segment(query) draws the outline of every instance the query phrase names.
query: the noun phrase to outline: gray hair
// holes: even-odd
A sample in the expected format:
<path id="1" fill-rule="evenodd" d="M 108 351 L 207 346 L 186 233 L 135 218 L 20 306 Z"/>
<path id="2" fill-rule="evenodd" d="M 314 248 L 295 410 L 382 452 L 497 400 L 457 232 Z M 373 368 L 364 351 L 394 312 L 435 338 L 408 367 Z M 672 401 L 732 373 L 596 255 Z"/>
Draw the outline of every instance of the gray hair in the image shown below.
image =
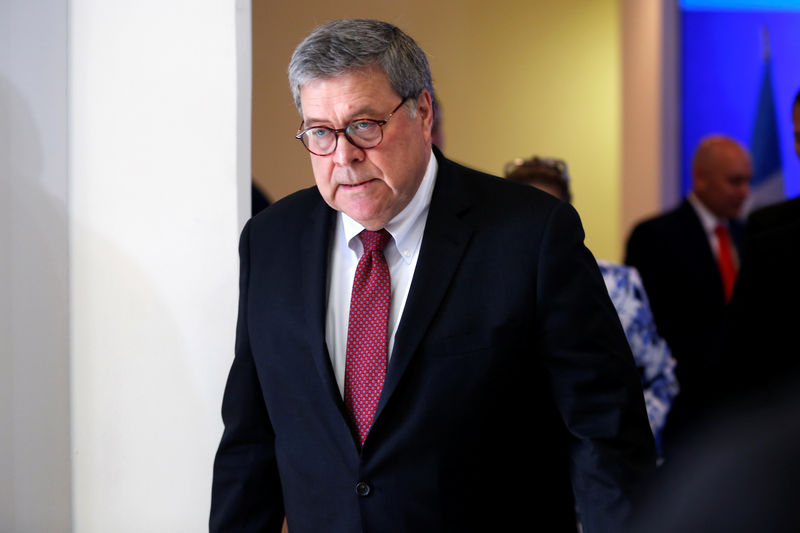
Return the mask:
<path id="1" fill-rule="evenodd" d="M 433 87 L 429 64 L 425 54 L 412 38 L 393 25 L 382 21 L 363 19 L 343 19 L 329 22 L 314 29 L 296 48 L 289 63 L 289 82 L 296 107 L 301 114 L 300 88 L 310 81 L 338 76 L 349 71 L 376 66 L 382 67 L 393 89 L 403 99 L 416 97 L 425 88 L 433 98 Z"/>

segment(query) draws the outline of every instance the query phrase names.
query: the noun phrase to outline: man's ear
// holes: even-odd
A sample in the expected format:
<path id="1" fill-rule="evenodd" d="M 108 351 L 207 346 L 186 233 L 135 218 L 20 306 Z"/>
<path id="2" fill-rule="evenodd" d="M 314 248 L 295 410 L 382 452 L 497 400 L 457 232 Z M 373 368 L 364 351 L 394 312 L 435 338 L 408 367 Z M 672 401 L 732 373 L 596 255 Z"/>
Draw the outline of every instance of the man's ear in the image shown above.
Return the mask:
<path id="1" fill-rule="evenodd" d="M 433 123 L 433 110 L 432 97 L 427 89 L 423 89 L 417 97 L 417 104 L 416 104 L 418 116 L 422 119 L 423 130 L 427 141 L 430 140 Z"/>

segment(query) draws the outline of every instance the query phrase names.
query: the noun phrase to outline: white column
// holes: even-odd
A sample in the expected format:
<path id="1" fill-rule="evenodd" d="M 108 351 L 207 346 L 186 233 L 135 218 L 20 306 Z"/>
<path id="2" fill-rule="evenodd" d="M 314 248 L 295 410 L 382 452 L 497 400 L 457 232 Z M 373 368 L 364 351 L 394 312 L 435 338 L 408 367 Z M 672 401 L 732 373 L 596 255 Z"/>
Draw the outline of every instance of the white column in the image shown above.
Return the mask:
<path id="1" fill-rule="evenodd" d="M 249 80 L 241 82 L 237 64 L 250 65 L 249 43 L 237 36 L 237 28 L 249 24 L 250 2 L 230 0 L 71 0 L 70 5 L 70 272 L 73 526 L 76 533 L 201 531 L 207 528 L 213 455 L 221 432 L 220 405 L 226 373 L 232 360 L 238 277 L 237 236 L 246 214 L 249 179 Z"/>
<path id="2" fill-rule="evenodd" d="M 623 89 L 622 146 L 622 235 L 625 240 L 635 224 L 647 217 L 655 215 L 675 206 L 680 199 L 680 67 L 679 63 L 680 39 L 680 11 L 677 0 L 659 0 L 655 1 L 621 0 L 620 5 L 622 36 Z"/>
<path id="3" fill-rule="evenodd" d="M 70 484 L 68 306 L 67 159 L 67 0 L 3 0 L 0 4 L 0 530 L 12 532 L 53 533 L 70 531 Z"/>

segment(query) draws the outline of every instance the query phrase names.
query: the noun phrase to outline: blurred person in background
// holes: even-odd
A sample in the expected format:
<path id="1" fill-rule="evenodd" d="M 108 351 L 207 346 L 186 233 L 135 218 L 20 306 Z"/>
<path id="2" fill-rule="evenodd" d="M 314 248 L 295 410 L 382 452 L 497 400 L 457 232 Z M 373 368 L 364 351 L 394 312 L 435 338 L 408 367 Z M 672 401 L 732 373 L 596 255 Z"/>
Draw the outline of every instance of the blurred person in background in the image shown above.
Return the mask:
<path id="1" fill-rule="evenodd" d="M 740 400 L 753 393 L 759 396 L 772 396 L 774 390 L 783 390 L 785 381 L 794 379 L 799 367 L 797 352 L 796 328 L 800 325 L 800 314 L 795 310 L 800 300 L 800 227 L 800 196 L 758 209 L 748 216 L 746 229 L 747 245 L 741 271 L 727 315 L 724 339 L 719 354 L 719 365 L 726 369 L 720 384 L 722 401 Z M 795 149 L 800 160 L 800 90 L 792 103 Z"/>
<path id="2" fill-rule="evenodd" d="M 695 151 L 692 167 L 693 189 L 676 209 L 636 224 L 627 242 L 625 263 L 638 269 L 649 299 L 658 332 L 667 342 L 677 363 L 676 373 L 681 389 L 675 401 L 662 437 L 665 459 L 692 437 L 697 420 L 715 397 L 719 370 L 714 355 L 719 346 L 726 306 L 732 294 L 743 250 L 744 225 L 738 218 L 749 191 L 752 168 L 749 153 L 740 143 L 729 137 L 714 134 L 703 139 Z"/>
<path id="3" fill-rule="evenodd" d="M 747 221 L 747 246 L 728 311 L 716 362 L 719 394 L 707 415 L 697 427 L 698 437 L 671 461 L 671 467 L 654 480 L 644 504 L 634 521 L 632 533 L 704 533 L 710 531 L 741 533 L 760 531 L 775 533 L 798 531 L 796 503 L 800 501 L 800 398 L 800 363 L 797 356 L 797 329 L 800 324 L 800 315 L 796 310 L 800 296 L 800 198 L 795 198 L 752 212 Z M 799 90 L 792 105 L 795 151 L 800 159 L 800 94 Z"/>
<path id="4" fill-rule="evenodd" d="M 270 201 L 267 195 L 263 191 L 260 186 L 257 185 L 254 179 L 251 179 L 251 216 L 254 216 L 270 205 Z"/>

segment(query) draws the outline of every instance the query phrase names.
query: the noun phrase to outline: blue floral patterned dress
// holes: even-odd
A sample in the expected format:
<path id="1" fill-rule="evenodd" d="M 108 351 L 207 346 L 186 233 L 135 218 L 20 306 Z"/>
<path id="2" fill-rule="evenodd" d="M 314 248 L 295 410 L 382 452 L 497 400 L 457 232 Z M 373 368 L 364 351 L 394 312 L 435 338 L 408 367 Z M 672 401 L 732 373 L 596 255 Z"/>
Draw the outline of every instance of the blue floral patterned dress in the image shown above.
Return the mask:
<path id="1" fill-rule="evenodd" d="M 660 436 L 666 422 L 667 415 L 675 397 L 679 391 L 679 386 L 674 373 L 675 361 L 667 344 L 657 333 L 649 303 L 638 272 L 635 268 L 597 260 L 611 299 L 617 311 L 641 375 L 647 413 L 660 456 Z"/>

